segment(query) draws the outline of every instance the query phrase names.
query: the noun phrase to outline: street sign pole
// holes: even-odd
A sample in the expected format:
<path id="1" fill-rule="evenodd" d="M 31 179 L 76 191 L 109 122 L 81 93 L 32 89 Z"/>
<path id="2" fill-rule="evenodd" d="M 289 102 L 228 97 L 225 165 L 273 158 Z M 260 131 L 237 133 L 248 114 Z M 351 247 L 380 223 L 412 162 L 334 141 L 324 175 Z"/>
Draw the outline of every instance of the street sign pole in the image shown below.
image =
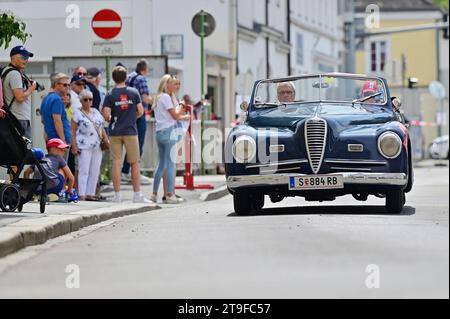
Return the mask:
<path id="1" fill-rule="evenodd" d="M 192 27 L 195 34 L 200 37 L 200 81 L 201 89 L 200 87 L 201 99 L 204 99 L 205 89 L 205 61 L 204 38 L 210 35 L 214 31 L 215 25 L 215 20 L 211 15 L 203 10 L 195 15 L 192 21 Z M 192 173 L 192 168 L 191 164 L 192 156 L 192 120 L 191 125 L 188 131 L 187 143 L 188 153 L 183 185 L 177 185 L 175 189 L 185 189 L 189 190 L 202 189 L 214 189 L 214 186 L 210 184 L 198 185 L 194 184 L 194 177 Z M 201 165 L 200 165 L 202 176 L 204 173 L 204 163 L 202 153 L 201 156 Z M 203 135 L 204 124 L 202 119 L 201 124 L 201 135 Z M 202 142 L 202 138 L 201 136 L 200 145 Z"/>
<path id="2" fill-rule="evenodd" d="M 204 27 L 205 19 L 205 17 L 203 9 L 200 13 L 200 39 L 201 45 L 200 43 L 201 61 L 201 99 L 205 98 L 204 97 L 204 71 L 205 67 L 204 62 L 205 62 L 204 47 L 205 25 Z M 200 142 L 202 146 L 203 144 L 203 138 L 202 140 L 204 129 L 203 115 L 203 111 L 202 109 L 201 118 L 201 140 Z M 203 154 L 201 154 L 201 174 L 205 176 L 205 170 L 203 158 Z"/>
<path id="3" fill-rule="evenodd" d="M 203 9 L 200 14 L 201 16 L 201 29 L 200 33 L 201 45 L 200 51 L 201 49 L 201 98 L 205 97 L 204 96 L 204 70 L 205 66 L 204 64 L 205 60 L 204 47 L 205 27 L 204 25 L 205 21 L 205 17 Z"/>

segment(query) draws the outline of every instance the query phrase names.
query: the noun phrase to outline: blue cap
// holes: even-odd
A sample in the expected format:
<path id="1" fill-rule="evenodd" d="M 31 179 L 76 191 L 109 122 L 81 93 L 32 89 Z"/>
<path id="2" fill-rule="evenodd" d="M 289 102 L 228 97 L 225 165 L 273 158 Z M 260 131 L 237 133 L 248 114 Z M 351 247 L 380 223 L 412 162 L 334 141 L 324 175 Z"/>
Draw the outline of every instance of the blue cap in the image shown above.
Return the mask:
<path id="1" fill-rule="evenodd" d="M 71 83 L 82 81 L 86 83 L 86 79 L 82 76 L 78 75 L 74 75 L 71 79 Z"/>
<path id="2" fill-rule="evenodd" d="M 20 54 L 25 56 L 32 57 L 34 56 L 34 54 L 30 52 L 22 45 L 20 46 L 16 46 L 11 49 L 10 56 L 11 57 L 15 55 Z"/>

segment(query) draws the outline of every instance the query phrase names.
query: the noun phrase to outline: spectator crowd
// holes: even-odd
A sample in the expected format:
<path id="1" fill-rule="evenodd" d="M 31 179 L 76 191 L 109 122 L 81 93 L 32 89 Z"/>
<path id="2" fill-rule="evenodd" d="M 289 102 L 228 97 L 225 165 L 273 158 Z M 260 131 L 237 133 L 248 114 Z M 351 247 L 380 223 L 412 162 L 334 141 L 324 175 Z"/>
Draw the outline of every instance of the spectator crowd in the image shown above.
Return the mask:
<path id="1" fill-rule="evenodd" d="M 155 96 L 151 96 L 147 78 L 150 69 L 147 60 L 139 60 L 134 71 L 130 72 L 122 65 L 118 64 L 112 70 L 112 79 L 116 85 L 108 92 L 101 86 L 102 74 L 99 68 L 76 67 L 71 74 L 57 73 L 51 76 L 51 86 L 41 103 L 40 110 L 47 150 L 48 174 L 47 179 L 48 199 L 56 201 L 67 195 L 73 196 L 76 188 L 79 200 L 86 201 L 104 200 L 99 191 L 100 177 L 104 152 L 109 150 L 112 163 L 112 179 L 114 190 L 113 202 L 122 202 L 121 182 L 131 182 L 133 189 L 133 203 L 152 203 L 161 202 L 157 195 L 162 179 L 164 192 L 161 199 L 163 203 L 175 204 L 185 201 L 175 193 L 176 159 L 176 146 L 183 138 L 184 130 L 179 130 L 191 120 L 191 111 L 196 119 L 198 115 L 187 94 L 181 102 L 177 97 L 181 84 L 179 79 L 172 75 L 164 75 L 161 79 Z M 17 119 L 24 137 L 31 139 L 31 96 L 40 85 L 26 76 L 25 71 L 28 61 L 34 55 L 23 46 L 15 46 L 10 53 L 10 64 L 1 69 L 0 94 L 0 121 L 9 115 Z M 147 127 L 146 114 L 154 114 L 156 128 L 155 132 L 159 155 L 159 163 L 155 175 L 152 194 L 147 199 L 141 191 L 142 180 L 140 162 L 144 152 L 154 152 L 144 148 Z M 31 166 L 25 173 L 25 178 L 33 178 L 36 173 Z"/>

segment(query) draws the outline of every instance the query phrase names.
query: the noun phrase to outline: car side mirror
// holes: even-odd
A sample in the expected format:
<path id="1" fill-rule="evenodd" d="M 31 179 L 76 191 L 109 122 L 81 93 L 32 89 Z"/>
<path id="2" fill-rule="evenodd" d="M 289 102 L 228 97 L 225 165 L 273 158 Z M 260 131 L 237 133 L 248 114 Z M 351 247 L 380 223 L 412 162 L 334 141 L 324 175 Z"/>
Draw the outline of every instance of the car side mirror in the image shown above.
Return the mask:
<path id="1" fill-rule="evenodd" d="M 243 101 L 240 105 L 241 110 L 245 112 L 247 111 L 249 107 L 249 103 L 247 101 Z"/>
<path id="2" fill-rule="evenodd" d="M 391 100 L 392 104 L 393 105 L 395 109 L 399 110 L 401 108 L 402 104 L 401 99 L 397 97 L 393 97 Z"/>

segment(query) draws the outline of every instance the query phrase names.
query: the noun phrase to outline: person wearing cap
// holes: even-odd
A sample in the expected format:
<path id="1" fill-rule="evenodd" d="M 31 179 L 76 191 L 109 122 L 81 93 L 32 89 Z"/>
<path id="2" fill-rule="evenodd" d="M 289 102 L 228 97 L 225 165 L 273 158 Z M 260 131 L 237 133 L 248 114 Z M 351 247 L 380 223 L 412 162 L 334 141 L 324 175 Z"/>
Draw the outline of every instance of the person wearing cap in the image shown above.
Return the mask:
<path id="1" fill-rule="evenodd" d="M 81 102 L 79 96 L 79 95 L 85 88 L 86 84 L 86 80 L 84 77 L 77 74 L 78 75 L 73 75 L 70 82 L 71 86 L 70 94 L 71 96 L 71 105 L 72 111 L 73 113 L 81 108 Z"/>
<path id="2" fill-rule="evenodd" d="M 378 83 L 375 81 L 365 81 L 363 85 L 360 92 L 360 98 L 364 98 L 379 93 L 380 91 Z M 377 97 L 373 97 L 365 101 L 367 103 L 376 103 L 377 101 Z"/>
<path id="3" fill-rule="evenodd" d="M 49 140 L 46 145 L 47 146 L 48 154 L 42 159 L 50 163 L 49 170 L 47 178 L 47 184 L 52 186 L 47 190 L 47 194 L 49 197 L 49 201 L 57 200 L 59 194 L 67 189 L 67 191 L 72 198 L 73 194 L 73 190 L 75 179 L 66 162 L 63 157 L 69 148 L 69 145 L 60 139 L 56 138 Z M 24 176 L 25 178 L 29 178 L 32 173 L 36 174 L 37 170 L 32 166 L 25 171 Z M 52 197 L 56 198 L 53 200 Z"/>
<path id="4" fill-rule="evenodd" d="M 3 89 L 3 93 L 6 105 L 4 107 L 8 108 L 11 112 L 19 121 L 25 133 L 25 137 L 32 139 L 31 138 L 31 101 L 30 96 L 36 89 L 37 83 L 34 81 L 30 81 L 24 74 L 29 58 L 34 56 L 34 54 L 30 52 L 23 46 L 15 46 L 10 52 L 10 65 L 3 69 L 1 76 Z"/>
<path id="5" fill-rule="evenodd" d="M 92 107 L 100 111 L 100 106 L 101 106 L 105 96 L 106 96 L 106 91 L 103 90 L 103 97 L 102 94 L 101 88 L 100 84 L 102 79 L 101 77 L 101 73 L 99 69 L 95 67 L 87 69 L 86 84 L 87 88 L 91 92 L 93 96 L 93 100 Z"/>
<path id="6" fill-rule="evenodd" d="M 67 116 L 63 100 L 64 96 L 68 94 L 70 85 L 68 75 L 61 73 L 59 73 L 51 78 L 51 84 L 52 90 L 43 100 L 41 106 L 41 115 L 46 135 L 48 139 L 60 138 L 65 143 L 69 145 L 71 144 L 71 126 Z M 67 160 L 69 152 L 68 151 L 64 158 Z"/>

